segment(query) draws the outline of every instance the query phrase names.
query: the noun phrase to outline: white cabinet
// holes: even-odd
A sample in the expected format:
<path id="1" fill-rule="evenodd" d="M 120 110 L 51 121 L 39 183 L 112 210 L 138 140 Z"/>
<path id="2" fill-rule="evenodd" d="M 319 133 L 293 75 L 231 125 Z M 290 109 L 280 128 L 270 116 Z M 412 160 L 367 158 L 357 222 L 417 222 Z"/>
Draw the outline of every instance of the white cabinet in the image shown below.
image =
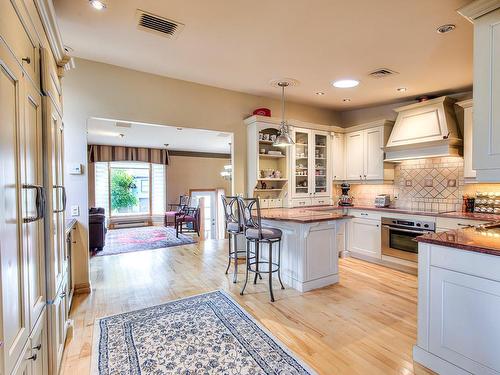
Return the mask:
<path id="1" fill-rule="evenodd" d="M 500 323 L 498 319 L 500 312 L 500 277 L 498 273 L 500 266 L 500 257 L 491 255 L 442 246 L 419 243 L 418 278 L 418 320 L 417 343 L 413 351 L 415 361 L 438 373 L 447 374 L 500 374 L 500 357 L 498 353 L 498 344 L 500 336 Z"/>
<path id="2" fill-rule="evenodd" d="M 381 237 L 380 220 L 368 219 L 354 217 L 349 224 L 349 249 L 352 253 L 356 253 L 367 257 L 381 259 Z"/>
<path id="3" fill-rule="evenodd" d="M 464 127 L 463 134 L 463 147 L 464 169 L 464 178 L 469 181 L 475 181 L 476 177 L 476 171 L 472 168 L 473 148 L 473 102 L 471 99 L 456 103 L 456 104 L 463 108 L 464 117 L 463 122 Z"/>
<path id="4" fill-rule="evenodd" d="M 292 163 L 291 167 L 292 179 L 291 192 L 292 198 L 299 198 L 303 199 L 307 198 L 330 197 L 331 193 L 330 170 L 329 158 L 330 160 L 330 138 L 328 132 L 318 131 L 309 129 L 293 128 L 293 135 L 295 143 L 292 149 Z M 310 201 L 308 205 L 314 204 Z"/>
<path id="5" fill-rule="evenodd" d="M 394 170 L 392 164 L 384 162 L 384 153 L 383 148 L 389 136 L 391 125 L 387 124 L 386 125 L 378 126 L 347 133 L 345 135 L 345 158 L 346 180 L 353 181 L 381 181 L 394 180 Z"/>
<path id="6" fill-rule="evenodd" d="M 341 133 L 332 133 L 331 138 L 331 154 L 332 174 L 332 178 L 334 182 L 339 182 L 345 180 L 345 140 L 345 135 Z"/>
<path id="7" fill-rule="evenodd" d="M 460 13 L 474 22 L 474 90 L 473 94 L 474 104 L 473 120 L 474 124 L 473 135 L 473 167 L 477 172 L 477 182 L 500 182 L 500 108 L 498 104 L 500 100 L 500 52 L 500 3 L 492 1 L 475 1 L 460 10 Z"/>

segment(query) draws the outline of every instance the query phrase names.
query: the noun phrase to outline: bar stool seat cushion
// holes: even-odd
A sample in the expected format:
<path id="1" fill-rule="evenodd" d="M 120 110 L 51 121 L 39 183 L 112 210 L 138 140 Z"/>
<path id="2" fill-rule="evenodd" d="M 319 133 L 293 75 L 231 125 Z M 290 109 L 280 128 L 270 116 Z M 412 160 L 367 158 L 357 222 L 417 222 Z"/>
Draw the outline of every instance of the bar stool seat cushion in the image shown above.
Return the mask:
<path id="1" fill-rule="evenodd" d="M 281 238 L 282 234 L 282 233 L 281 229 L 264 227 L 261 229 L 262 239 L 277 239 Z M 259 236 L 259 229 L 255 228 L 250 228 L 246 230 L 246 237 L 252 239 L 260 239 Z"/>
<path id="2" fill-rule="evenodd" d="M 242 230 L 242 226 L 237 222 L 228 221 L 227 224 L 227 231 L 234 232 L 241 232 Z"/>

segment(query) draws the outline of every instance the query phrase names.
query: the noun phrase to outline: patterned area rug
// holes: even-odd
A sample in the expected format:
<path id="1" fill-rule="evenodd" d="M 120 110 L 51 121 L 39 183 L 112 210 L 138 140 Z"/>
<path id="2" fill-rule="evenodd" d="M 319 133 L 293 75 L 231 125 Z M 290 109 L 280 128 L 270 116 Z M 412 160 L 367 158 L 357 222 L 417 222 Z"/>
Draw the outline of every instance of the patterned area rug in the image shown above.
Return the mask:
<path id="1" fill-rule="evenodd" d="M 99 256 L 112 255 L 122 253 L 156 249 L 195 243 L 196 242 L 191 236 L 183 234 L 179 234 L 179 238 L 176 237 L 174 228 L 169 227 L 151 226 L 145 227 L 129 228 L 109 230 L 106 235 L 106 244 L 102 251 L 95 252 L 94 255 Z"/>
<path id="2" fill-rule="evenodd" d="M 92 368 L 92 374 L 225 374 L 230 375 L 249 374 L 315 374 L 299 360 L 249 315 L 230 297 L 222 291 L 216 291 L 199 295 L 136 311 L 103 318 L 95 322 Z"/>

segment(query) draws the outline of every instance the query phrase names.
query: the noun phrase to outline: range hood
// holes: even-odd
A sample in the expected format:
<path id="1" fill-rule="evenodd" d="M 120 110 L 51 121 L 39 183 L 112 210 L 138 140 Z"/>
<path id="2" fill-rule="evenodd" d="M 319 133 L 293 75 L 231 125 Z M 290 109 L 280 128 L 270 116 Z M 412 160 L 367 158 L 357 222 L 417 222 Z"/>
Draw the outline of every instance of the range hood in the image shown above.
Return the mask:
<path id="1" fill-rule="evenodd" d="M 386 156 L 384 161 L 399 161 L 422 158 L 452 156 L 460 156 L 462 153 L 462 141 L 459 135 L 453 106 L 456 101 L 448 96 L 441 97 L 409 105 L 395 109 L 398 114 L 396 121 L 384 151 Z"/>

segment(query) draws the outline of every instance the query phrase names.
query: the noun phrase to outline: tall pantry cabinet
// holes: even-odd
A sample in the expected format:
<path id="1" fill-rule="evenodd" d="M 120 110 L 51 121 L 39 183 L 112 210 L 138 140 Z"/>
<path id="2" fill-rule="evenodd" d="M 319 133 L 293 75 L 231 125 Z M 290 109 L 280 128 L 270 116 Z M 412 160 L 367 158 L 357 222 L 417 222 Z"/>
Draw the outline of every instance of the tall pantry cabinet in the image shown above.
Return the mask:
<path id="1" fill-rule="evenodd" d="M 65 197 L 62 178 L 62 113 L 60 84 L 57 67 L 53 53 L 54 46 L 49 43 L 46 32 L 50 27 L 41 22 L 52 12 L 45 6 L 52 3 L 42 0 L 0 0 L 0 253 L 0 374 L 58 374 L 59 342 L 64 343 L 64 333 L 56 337 L 59 332 L 55 326 L 66 327 L 68 309 L 64 307 L 62 316 L 55 312 L 58 300 L 55 296 L 64 290 L 64 276 L 57 276 L 65 266 L 64 213 L 60 210 L 64 205 Z M 58 125 L 55 130 L 49 120 L 57 111 Z M 57 170 L 52 179 L 43 171 L 52 171 Z M 52 70 L 53 74 L 47 77 L 45 73 Z M 46 151 L 57 149 L 56 154 Z M 53 96 L 57 96 L 59 101 L 54 102 Z"/>

